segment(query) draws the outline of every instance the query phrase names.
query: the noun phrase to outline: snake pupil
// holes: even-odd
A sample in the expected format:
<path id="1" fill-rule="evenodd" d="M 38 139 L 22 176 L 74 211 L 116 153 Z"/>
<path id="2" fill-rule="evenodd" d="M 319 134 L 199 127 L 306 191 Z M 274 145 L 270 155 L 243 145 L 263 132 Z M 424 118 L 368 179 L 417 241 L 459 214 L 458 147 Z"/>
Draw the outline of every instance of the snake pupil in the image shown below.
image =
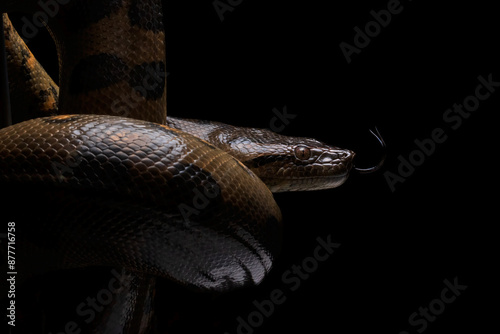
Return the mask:
<path id="1" fill-rule="evenodd" d="M 311 152 L 309 148 L 302 146 L 297 146 L 294 151 L 295 155 L 296 158 L 300 160 L 307 160 L 310 158 L 311 154 Z"/>

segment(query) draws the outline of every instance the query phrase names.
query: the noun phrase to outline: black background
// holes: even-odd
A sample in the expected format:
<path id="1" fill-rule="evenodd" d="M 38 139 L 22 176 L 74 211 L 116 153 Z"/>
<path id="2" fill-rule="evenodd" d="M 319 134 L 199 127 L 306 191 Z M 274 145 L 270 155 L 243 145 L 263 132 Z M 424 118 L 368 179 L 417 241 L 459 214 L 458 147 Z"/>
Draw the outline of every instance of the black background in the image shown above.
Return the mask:
<path id="1" fill-rule="evenodd" d="M 158 288 L 156 333 L 183 333 L 197 331 L 211 333 L 238 333 L 238 317 L 246 318 L 256 309 L 252 302 L 266 300 L 274 289 L 282 289 L 287 299 L 253 331 L 257 333 L 304 331 L 313 333 L 418 332 L 408 322 L 409 316 L 440 296 L 445 279 L 467 285 L 467 289 L 425 328 L 425 333 L 453 333 L 467 329 L 483 333 L 497 314 L 487 302 L 496 286 L 491 271 L 499 262 L 492 260 L 495 241 L 493 227 L 499 219 L 493 214 L 498 197 L 494 179 L 496 171 L 497 116 L 500 87 L 455 131 L 442 120 L 445 111 L 474 93 L 480 75 L 500 82 L 499 20 L 492 5 L 451 2 L 439 5 L 430 1 L 401 1 L 403 9 L 348 64 L 339 46 L 342 41 L 353 45 L 356 25 L 362 29 L 372 18 L 369 11 L 386 9 L 388 1 L 307 2 L 244 0 L 220 20 L 212 1 L 170 1 L 164 4 L 167 39 L 168 115 L 216 120 L 236 125 L 269 127 L 275 108 L 297 116 L 282 130 L 285 135 L 314 137 L 325 142 L 357 151 L 361 164 L 373 164 L 380 153 L 368 129 L 377 125 L 388 146 L 385 168 L 372 175 L 353 174 L 347 182 L 337 189 L 313 192 L 279 194 L 275 196 L 284 216 L 284 243 L 281 256 L 270 274 L 260 286 L 217 296 L 196 293 L 164 281 Z M 414 172 L 391 190 L 384 176 L 387 171 L 397 174 L 401 156 L 407 159 L 417 148 L 414 141 L 428 139 L 435 128 L 442 128 L 448 136 Z M 326 239 L 328 235 L 341 246 L 292 292 L 282 277 L 285 272 L 312 255 L 319 237 Z M 28 44 L 52 74 L 56 75 L 56 55 L 47 33 L 41 32 Z"/>

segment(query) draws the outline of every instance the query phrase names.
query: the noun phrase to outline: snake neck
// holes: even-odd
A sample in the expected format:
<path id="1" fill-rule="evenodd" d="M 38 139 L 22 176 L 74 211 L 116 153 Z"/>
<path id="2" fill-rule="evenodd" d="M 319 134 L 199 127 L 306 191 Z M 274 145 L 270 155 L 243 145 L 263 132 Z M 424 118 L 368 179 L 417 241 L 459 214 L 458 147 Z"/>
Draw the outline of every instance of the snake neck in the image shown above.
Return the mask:
<path id="1" fill-rule="evenodd" d="M 165 38 L 161 0 L 74 0 L 59 7 L 57 14 L 48 21 L 48 28 L 56 43 L 59 58 L 60 114 L 100 114 L 120 116 L 150 121 L 163 124 L 166 117 L 166 71 Z"/>

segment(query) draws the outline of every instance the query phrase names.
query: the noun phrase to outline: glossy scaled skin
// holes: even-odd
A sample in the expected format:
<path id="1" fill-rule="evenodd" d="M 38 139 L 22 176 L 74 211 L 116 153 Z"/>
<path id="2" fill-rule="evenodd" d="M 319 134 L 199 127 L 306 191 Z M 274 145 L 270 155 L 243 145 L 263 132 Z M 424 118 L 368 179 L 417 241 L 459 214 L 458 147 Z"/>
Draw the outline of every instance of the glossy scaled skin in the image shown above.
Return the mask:
<path id="1" fill-rule="evenodd" d="M 269 188 L 273 192 L 318 190 L 338 187 L 346 181 L 353 164 L 354 152 L 325 144 L 317 140 L 309 138 L 284 136 L 266 129 L 238 127 L 216 122 L 167 117 L 167 126 L 187 132 L 205 140 L 235 157 L 255 173 Z"/>
<path id="2" fill-rule="evenodd" d="M 36 59 L 12 25 L 6 13 L 2 15 L 4 24 L 3 30 L 6 46 L 10 94 L 10 99 L 13 103 L 12 107 L 15 112 L 12 116 L 14 124 L 23 120 L 57 114 L 59 89 L 56 83 L 47 74 L 41 65 Z"/>
<path id="3" fill-rule="evenodd" d="M 242 286 L 259 284 L 270 269 L 281 243 L 281 214 L 269 190 L 244 164 L 260 176 L 273 191 L 308 190 L 339 186 L 345 181 L 352 164 L 352 152 L 326 146 L 312 139 L 297 139 L 276 135 L 264 130 L 239 128 L 207 122 L 203 129 L 195 121 L 178 128 L 201 137 L 205 142 L 188 134 L 159 125 L 166 120 L 165 50 L 161 3 L 157 0 L 72 0 L 60 5 L 60 11 L 48 21 L 58 49 L 61 91 L 35 61 L 28 49 L 10 26 L 6 28 L 10 80 L 17 80 L 17 85 L 11 85 L 14 117 L 20 120 L 50 114 L 61 114 L 66 116 L 34 119 L 0 130 L 0 188 L 9 196 L 5 202 L 5 214 L 16 218 L 18 239 L 16 256 L 19 273 L 26 275 L 44 272 L 55 275 L 51 269 L 112 266 L 132 277 L 133 284 L 124 284 L 117 304 L 110 304 L 91 325 L 89 332 L 104 333 L 103 328 L 111 328 L 111 332 L 146 333 L 148 328 L 155 276 L 171 278 L 197 290 L 225 291 Z M 3 13 L 23 9 L 32 14 L 41 11 L 37 0 L 7 0 L 0 4 Z M 297 159 L 296 149 L 298 145 L 307 146 L 311 154 L 309 159 Z M 324 176 L 303 177 L 311 171 L 315 174 L 325 172 Z M 58 315 L 58 310 L 43 310 L 47 313 Z M 230 153 L 233 157 L 217 149 L 213 145 Z M 124 318 L 115 324 L 114 318 Z M 299 150 L 299 157 L 307 155 Z"/>
<path id="4" fill-rule="evenodd" d="M 316 190 L 338 187 L 346 181 L 352 166 L 354 152 L 325 144 L 316 139 L 284 136 L 265 129 L 237 127 L 217 122 L 166 117 L 167 125 L 198 137 L 227 152 L 251 169 L 269 188 L 273 192 Z M 20 88 L 12 89 L 12 94 L 27 96 L 37 104 L 40 115 L 59 114 L 59 105 L 51 101 L 59 101 L 59 88 L 38 64 L 5 15 L 6 26 L 4 30 L 11 43 L 6 46 L 10 56 L 9 71 L 14 87 L 27 87 L 20 93 Z M 128 112 L 126 101 L 131 101 L 134 111 L 139 107 L 154 110 L 159 109 L 156 103 L 154 108 L 148 104 L 154 101 L 146 101 L 145 107 L 135 98 L 111 97 L 104 88 L 93 93 L 105 96 L 107 100 L 117 101 L 108 112 Z M 71 102 L 79 106 L 100 113 L 107 113 L 100 102 L 87 94 L 79 94 L 78 99 L 89 99 L 89 101 Z M 17 116 L 26 119 L 33 110 L 25 105 L 23 98 L 14 98 L 13 103 L 17 112 Z M 295 151 L 298 147 L 306 148 L 310 153 L 309 159 L 299 159 Z M 137 56 L 135 52 L 131 54 L 125 53 L 130 62 L 137 62 Z M 142 112 L 143 119 L 154 120 L 151 114 Z M 85 48 L 78 44 L 77 49 L 93 49 L 98 47 L 91 44 Z M 112 92 L 130 91 L 131 87 L 127 90 L 115 86 Z M 155 31 L 156 38 L 163 40 L 163 34 Z M 73 43 L 61 43 L 60 48 L 65 48 Z M 156 58 L 162 59 L 161 53 L 156 49 Z M 106 31 L 110 28 L 106 25 L 100 28 Z M 153 76 L 148 72 L 147 83 Z M 23 81 L 26 73 L 30 73 L 29 78 Z M 68 73 L 69 69 L 63 68 L 61 72 Z M 26 61 L 24 55 L 29 55 L 29 61 Z M 35 82 L 26 84 L 28 79 Z M 58 29 L 55 23 L 54 31 Z M 147 57 L 153 57 L 148 52 Z M 72 107 L 72 111 L 77 109 Z"/>
<path id="5" fill-rule="evenodd" d="M 49 197 L 58 204 L 38 214 L 43 218 L 28 230 L 19 233 L 33 238 L 32 242 L 41 248 L 47 244 L 58 252 L 47 259 L 47 264 L 56 267 L 83 267 L 91 265 L 117 266 L 144 273 L 167 277 L 202 290 L 224 290 L 250 284 L 258 284 L 270 269 L 280 244 L 280 211 L 266 186 L 251 172 L 231 156 L 190 135 L 153 123 L 117 117 L 96 115 L 65 115 L 31 120 L 0 130 L 0 182 L 3 187 L 24 187 L 24 192 L 39 191 L 56 194 Z M 45 236 L 42 241 L 36 239 L 41 232 Z"/>

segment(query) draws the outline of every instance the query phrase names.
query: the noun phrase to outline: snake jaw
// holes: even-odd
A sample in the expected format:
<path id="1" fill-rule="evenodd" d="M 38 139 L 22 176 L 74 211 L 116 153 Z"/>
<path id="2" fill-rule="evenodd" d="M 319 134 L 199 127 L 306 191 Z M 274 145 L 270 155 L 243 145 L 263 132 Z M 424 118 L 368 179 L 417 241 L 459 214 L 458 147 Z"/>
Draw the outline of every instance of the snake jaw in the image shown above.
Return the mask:
<path id="1" fill-rule="evenodd" d="M 355 155 L 353 151 L 331 146 L 313 138 L 285 136 L 265 129 L 238 127 L 218 122 L 183 119 L 170 117 L 166 119 L 169 126 L 191 133 L 207 141 L 230 154 L 255 173 L 268 187 L 273 192 L 296 191 L 327 189 L 338 187 L 346 181 L 353 166 L 353 160 Z"/>
<path id="2" fill-rule="evenodd" d="M 321 148 L 316 147 L 311 149 L 313 155 L 305 161 L 294 161 L 283 159 L 279 165 L 275 159 L 273 165 L 266 165 L 254 168 L 264 182 L 273 193 L 293 191 L 309 191 L 335 188 L 341 185 L 346 181 L 353 166 L 353 161 L 355 153 L 352 151 L 322 144 Z M 264 166 L 268 169 L 265 171 L 262 170 Z"/>

